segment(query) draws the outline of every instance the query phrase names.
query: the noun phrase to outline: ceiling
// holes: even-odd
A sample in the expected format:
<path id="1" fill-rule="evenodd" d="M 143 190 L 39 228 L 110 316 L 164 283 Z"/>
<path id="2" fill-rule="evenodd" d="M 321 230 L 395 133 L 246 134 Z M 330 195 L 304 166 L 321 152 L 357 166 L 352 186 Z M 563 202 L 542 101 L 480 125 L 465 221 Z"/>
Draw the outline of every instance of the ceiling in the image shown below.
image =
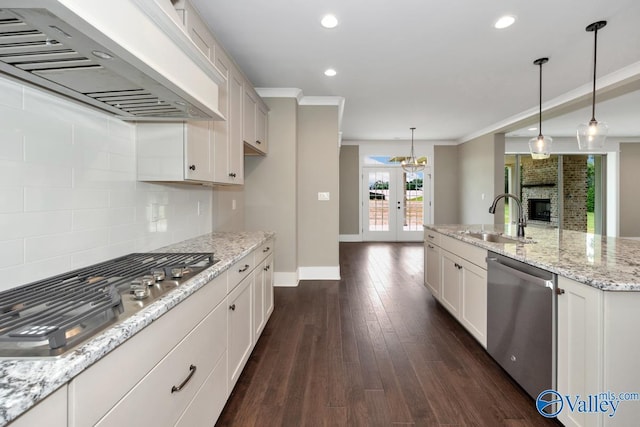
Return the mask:
<path id="1" fill-rule="evenodd" d="M 640 95 L 636 82 L 640 77 L 640 0 L 539 0 L 535 1 L 461 0 L 456 1 L 414 0 L 269 0 L 191 0 L 215 34 L 255 87 L 300 88 L 306 96 L 341 96 L 345 98 L 342 126 L 343 139 L 374 140 L 409 139 L 411 127 L 416 127 L 415 139 L 464 141 L 490 131 L 504 131 L 511 135 L 529 136 L 532 132 L 525 130 L 537 121 L 539 68 L 532 63 L 538 57 L 549 57 L 549 62 L 543 66 L 544 134 L 550 136 L 574 135 L 577 124 L 590 119 L 589 96 L 593 73 L 593 34 L 585 31 L 586 25 L 599 20 L 608 20 L 608 25 L 598 32 L 598 87 L 616 88 L 596 106 L 596 118 L 609 123 L 611 134 L 640 134 Z M 325 29 L 318 23 L 325 13 L 335 13 L 340 23 L 335 29 Z M 501 31 L 492 26 L 505 13 L 517 16 L 515 24 Z M 337 70 L 336 77 L 326 77 L 323 73 L 328 67 Z"/>

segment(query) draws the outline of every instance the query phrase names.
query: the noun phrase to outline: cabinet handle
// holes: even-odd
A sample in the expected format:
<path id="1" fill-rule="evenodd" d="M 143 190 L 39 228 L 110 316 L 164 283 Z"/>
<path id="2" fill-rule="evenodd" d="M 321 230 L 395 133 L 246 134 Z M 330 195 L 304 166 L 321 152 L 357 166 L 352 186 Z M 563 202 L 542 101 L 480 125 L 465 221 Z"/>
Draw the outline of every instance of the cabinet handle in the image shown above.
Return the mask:
<path id="1" fill-rule="evenodd" d="M 235 311 L 236 306 L 237 305 L 233 304 L 229 306 L 229 309 L 233 311 Z"/>
<path id="2" fill-rule="evenodd" d="M 260 140 L 256 140 L 256 144 L 261 144 L 261 141 Z"/>
<path id="3" fill-rule="evenodd" d="M 427 248 L 434 249 L 436 248 L 430 244 L 426 245 L 429 247 Z"/>
<path id="4" fill-rule="evenodd" d="M 247 264 L 245 264 L 244 267 L 238 270 L 239 273 L 245 272 L 249 267 L 249 265 Z"/>
<path id="5" fill-rule="evenodd" d="M 556 288 L 556 294 L 559 295 L 563 295 L 565 292 L 565 290 L 561 288 Z"/>
<path id="6" fill-rule="evenodd" d="M 190 170 L 195 171 L 196 169 L 196 165 L 194 164 L 195 165 L 190 165 L 189 168 Z"/>
<path id="7" fill-rule="evenodd" d="M 189 368 L 190 371 L 186 379 L 178 386 L 172 386 L 171 391 L 171 393 L 178 392 L 182 390 L 191 379 L 195 373 L 197 368 L 195 365 L 191 364 Z"/>
<path id="8" fill-rule="evenodd" d="M 428 234 L 428 236 L 430 239 L 434 239 L 435 237 L 435 236 Z"/>
<path id="9" fill-rule="evenodd" d="M 462 266 L 457 263 L 454 263 L 454 266 L 458 269 L 462 269 Z"/>
<path id="10" fill-rule="evenodd" d="M 234 172 L 228 174 L 230 178 L 231 177 L 234 178 L 236 177 L 236 173 L 232 173 Z"/>
<path id="11" fill-rule="evenodd" d="M 264 271 L 268 271 L 270 269 L 270 265 L 268 265 L 263 268 Z"/>
<path id="12" fill-rule="evenodd" d="M 265 247 L 267 248 L 263 249 L 263 253 L 265 253 L 269 251 L 270 249 L 270 247 Z"/>

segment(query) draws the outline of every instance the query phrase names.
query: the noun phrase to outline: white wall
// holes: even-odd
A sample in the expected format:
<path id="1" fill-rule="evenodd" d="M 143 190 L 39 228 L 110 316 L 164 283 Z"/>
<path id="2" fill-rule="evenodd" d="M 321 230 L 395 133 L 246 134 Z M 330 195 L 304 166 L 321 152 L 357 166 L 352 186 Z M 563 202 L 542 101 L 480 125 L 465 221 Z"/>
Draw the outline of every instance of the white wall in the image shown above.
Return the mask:
<path id="1" fill-rule="evenodd" d="M 0 291 L 5 289 L 132 252 L 150 250 L 212 231 L 212 188 L 193 185 L 171 185 L 136 182 L 135 126 L 112 118 L 107 115 L 0 77 L 0 207 Z M 158 220 L 151 222 L 152 204 Z"/>

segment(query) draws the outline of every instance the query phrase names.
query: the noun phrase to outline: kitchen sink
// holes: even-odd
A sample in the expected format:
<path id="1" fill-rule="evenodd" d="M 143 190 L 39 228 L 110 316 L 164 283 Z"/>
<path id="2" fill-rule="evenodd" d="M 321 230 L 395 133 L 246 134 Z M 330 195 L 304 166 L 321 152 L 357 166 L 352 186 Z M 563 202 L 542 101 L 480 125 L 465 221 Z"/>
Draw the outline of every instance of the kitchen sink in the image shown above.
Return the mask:
<path id="1" fill-rule="evenodd" d="M 514 238 L 507 237 L 503 235 L 495 233 L 481 232 L 469 232 L 464 234 L 470 237 L 489 242 L 496 243 L 523 243 L 519 240 Z"/>

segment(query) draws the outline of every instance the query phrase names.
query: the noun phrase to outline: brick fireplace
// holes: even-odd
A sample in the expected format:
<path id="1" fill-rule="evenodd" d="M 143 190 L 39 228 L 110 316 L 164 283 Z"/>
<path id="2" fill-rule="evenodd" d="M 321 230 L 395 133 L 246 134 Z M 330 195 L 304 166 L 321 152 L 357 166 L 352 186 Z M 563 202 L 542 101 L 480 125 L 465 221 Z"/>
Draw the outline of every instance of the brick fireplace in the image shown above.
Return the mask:
<path id="1" fill-rule="evenodd" d="M 540 160 L 534 160 L 524 155 L 521 159 L 522 175 L 522 201 L 524 213 L 529 223 L 535 224 L 557 226 L 559 225 L 558 199 L 558 156 L 553 156 L 548 159 Z M 587 160 L 586 156 L 574 155 L 562 155 L 563 183 L 563 201 L 564 205 L 563 220 L 563 229 L 586 231 L 587 223 Z"/>

